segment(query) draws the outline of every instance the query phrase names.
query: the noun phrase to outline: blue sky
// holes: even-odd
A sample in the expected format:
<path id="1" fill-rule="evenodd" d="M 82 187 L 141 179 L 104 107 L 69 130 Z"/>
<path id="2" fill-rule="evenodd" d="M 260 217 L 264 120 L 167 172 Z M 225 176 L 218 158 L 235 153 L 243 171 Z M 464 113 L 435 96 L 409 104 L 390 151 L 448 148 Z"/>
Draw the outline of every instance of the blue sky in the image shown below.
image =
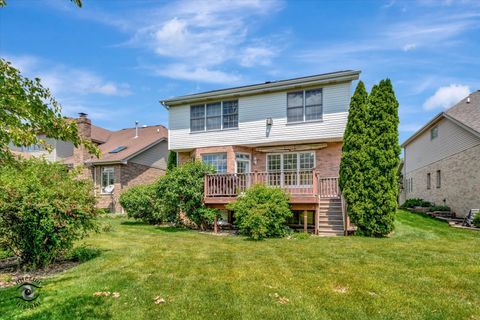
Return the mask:
<path id="1" fill-rule="evenodd" d="M 369 88 L 381 79 L 388 77 L 392 80 L 400 105 L 400 141 L 404 140 L 434 115 L 480 87 L 480 1 L 284 1 L 280 0 L 212 1 L 189 0 L 176 2 L 132 0 L 112 1 L 84 0 L 84 7 L 79 9 L 67 0 L 23 1 L 7 0 L 8 6 L 0 10 L 0 56 L 10 61 L 27 76 L 38 76 L 52 91 L 67 115 L 72 116 L 80 112 L 87 112 L 96 124 L 112 129 L 131 127 L 137 119 L 142 125 L 167 124 L 167 114 L 158 101 L 169 97 L 208 90 L 347 69 L 362 70 L 361 78 Z"/>

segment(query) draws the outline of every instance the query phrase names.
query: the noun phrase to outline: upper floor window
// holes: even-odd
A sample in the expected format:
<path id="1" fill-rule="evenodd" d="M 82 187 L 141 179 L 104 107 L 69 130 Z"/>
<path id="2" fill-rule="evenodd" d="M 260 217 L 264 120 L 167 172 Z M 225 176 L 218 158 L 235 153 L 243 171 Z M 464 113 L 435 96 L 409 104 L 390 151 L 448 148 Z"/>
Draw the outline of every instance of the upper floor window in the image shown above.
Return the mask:
<path id="1" fill-rule="evenodd" d="M 214 130 L 219 130 L 238 127 L 238 100 L 233 100 L 231 101 L 226 101 L 196 105 L 192 105 L 190 108 L 190 127 L 192 132 Z"/>
<path id="2" fill-rule="evenodd" d="M 431 139 L 432 140 L 438 137 L 438 126 L 433 127 L 430 131 Z"/>
<path id="3" fill-rule="evenodd" d="M 322 89 L 314 89 L 312 90 L 305 90 L 294 92 L 287 93 L 287 122 L 300 122 L 316 120 L 321 120 L 323 116 L 323 94 Z"/>
<path id="4" fill-rule="evenodd" d="M 114 168 L 112 167 L 104 167 L 106 168 L 102 168 L 101 179 L 101 192 L 104 193 L 112 193 L 113 189 L 113 186 L 115 182 L 114 172 Z"/>
<path id="5" fill-rule="evenodd" d="M 217 174 L 218 173 L 226 173 L 227 171 L 227 154 L 225 153 L 219 153 L 217 154 L 203 154 L 202 157 L 202 161 L 205 163 L 210 165 L 215 168 Z"/>

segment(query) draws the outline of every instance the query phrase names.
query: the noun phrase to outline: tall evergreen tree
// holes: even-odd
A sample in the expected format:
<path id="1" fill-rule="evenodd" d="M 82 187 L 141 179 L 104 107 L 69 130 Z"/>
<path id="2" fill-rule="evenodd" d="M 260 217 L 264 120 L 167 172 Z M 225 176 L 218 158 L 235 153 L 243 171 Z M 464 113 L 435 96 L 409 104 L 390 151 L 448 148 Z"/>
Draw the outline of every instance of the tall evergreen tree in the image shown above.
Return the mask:
<path id="1" fill-rule="evenodd" d="M 365 167 L 364 182 L 364 189 L 367 193 L 364 206 L 365 214 L 362 223 L 358 225 L 358 229 L 361 234 L 378 237 L 387 235 L 394 229 L 394 221 L 397 205 L 398 188 L 396 171 L 399 164 L 400 148 L 398 141 L 398 126 L 399 122 L 398 111 L 398 105 L 390 79 L 386 79 L 373 87 L 368 100 L 368 116 L 366 142 L 367 162 Z"/>
<path id="2" fill-rule="evenodd" d="M 363 225 L 365 211 L 364 207 L 366 199 L 366 192 L 364 188 L 364 180 L 365 166 L 368 161 L 368 155 L 365 149 L 367 134 L 367 129 L 368 115 L 367 110 L 368 94 L 362 81 L 359 82 L 350 102 L 349 114 L 342 149 L 342 157 L 340 165 L 340 177 L 339 181 L 341 189 L 347 204 L 347 208 L 350 219 L 355 225 Z"/>
<path id="3" fill-rule="evenodd" d="M 171 171 L 173 169 L 177 166 L 177 156 L 176 152 L 171 151 L 170 150 L 168 154 L 167 167 L 167 171 Z"/>

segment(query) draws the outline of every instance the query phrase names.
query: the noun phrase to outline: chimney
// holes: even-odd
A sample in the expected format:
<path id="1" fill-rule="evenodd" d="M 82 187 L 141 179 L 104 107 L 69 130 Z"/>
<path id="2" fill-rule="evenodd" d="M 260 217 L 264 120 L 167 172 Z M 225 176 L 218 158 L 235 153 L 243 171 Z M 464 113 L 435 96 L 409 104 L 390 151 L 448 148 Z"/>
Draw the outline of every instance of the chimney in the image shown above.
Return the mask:
<path id="1" fill-rule="evenodd" d="M 85 140 L 91 140 L 91 120 L 88 118 L 86 113 L 79 113 L 79 117 L 76 119 L 77 125 L 78 133 L 81 138 Z M 73 153 L 74 161 L 74 165 L 79 165 L 84 164 L 85 161 L 91 157 L 87 150 L 83 145 L 81 145 L 74 149 Z"/>
<path id="2" fill-rule="evenodd" d="M 139 122 L 137 121 L 135 121 L 135 138 L 138 138 L 138 126 Z"/>
<path id="3" fill-rule="evenodd" d="M 470 103 L 470 97 L 467 97 L 466 103 Z"/>

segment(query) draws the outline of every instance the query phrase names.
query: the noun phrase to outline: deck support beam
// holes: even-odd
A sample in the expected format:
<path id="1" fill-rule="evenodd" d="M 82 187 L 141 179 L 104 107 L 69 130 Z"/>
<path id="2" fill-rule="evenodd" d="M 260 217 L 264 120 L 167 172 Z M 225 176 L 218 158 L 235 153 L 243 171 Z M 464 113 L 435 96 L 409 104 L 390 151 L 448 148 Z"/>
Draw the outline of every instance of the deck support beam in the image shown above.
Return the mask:
<path id="1" fill-rule="evenodd" d="M 306 210 L 304 210 L 304 232 L 307 233 L 308 231 L 308 211 Z"/>
<path id="2" fill-rule="evenodd" d="M 320 208 L 319 204 L 318 204 L 315 209 L 315 215 L 314 219 L 315 223 L 315 228 L 314 233 L 315 235 L 319 235 L 319 214 Z"/>

